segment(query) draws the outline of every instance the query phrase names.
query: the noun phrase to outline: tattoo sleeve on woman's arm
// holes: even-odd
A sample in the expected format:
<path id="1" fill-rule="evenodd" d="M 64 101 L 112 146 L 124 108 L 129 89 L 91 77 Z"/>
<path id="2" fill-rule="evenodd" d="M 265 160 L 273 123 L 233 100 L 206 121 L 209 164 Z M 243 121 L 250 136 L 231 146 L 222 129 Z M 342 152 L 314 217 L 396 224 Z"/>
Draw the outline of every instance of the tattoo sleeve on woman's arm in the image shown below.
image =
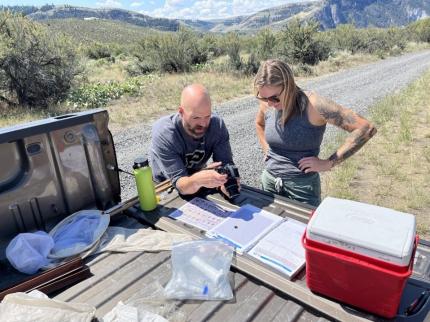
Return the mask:
<path id="1" fill-rule="evenodd" d="M 329 160 L 333 161 L 333 165 L 338 164 L 352 155 L 360 149 L 376 132 L 376 128 L 368 121 L 356 113 L 349 109 L 345 108 L 338 104 L 332 101 L 322 97 L 318 97 L 315 105 L 320 114 L 326 119 L 328 123 L 335 125 L 351 133 L 346 139 L 344 143 L 334 154 L 329 157 Z"/>

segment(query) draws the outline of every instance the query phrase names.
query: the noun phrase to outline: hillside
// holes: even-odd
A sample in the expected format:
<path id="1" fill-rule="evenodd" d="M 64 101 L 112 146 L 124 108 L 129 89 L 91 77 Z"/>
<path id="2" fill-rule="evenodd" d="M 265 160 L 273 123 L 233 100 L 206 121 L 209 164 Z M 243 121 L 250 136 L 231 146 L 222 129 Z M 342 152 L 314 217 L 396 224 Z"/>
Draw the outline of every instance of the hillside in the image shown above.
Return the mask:
<path id="1" fill-rule="evenodd" d="M 303 18 L 310 15 L 308 14 L 320 8 L 320 2 L 307 2 L 305 3 L 289 4 L 261 11 L 249 16 L 245 16 L 222 20 L 218 21 L 217 23 L 210 31 L 218 32 L 241 31 L 245 32 L 258 30 L 261 28 L 270 26 L 275 28 L 275 29 L 284 24 L 290 19 L 294 17 L 299 17 Z"/>
<path id="2" fill-rule="evenodd" d="M 161 18 L 155 18 L 135 12 L 121 9 L 113 9 L 103 8 L 97 9 L 71 6 L 67 5 L 55 6 L 52 9 L 43 11 L 42 10 L 29 14 L 28 17 L 32 19 L 41 21 L 55 19 L 69 19 L 74 18 L 79 19 L 98 20 L 102 19 L 107 20 L 119 21 L 143 27 L 147 27 L 164 31 L 174 31 L 178 30 L 180 23 L 176 20 Z"/>
<path id="3" fill-rule="evenodd" d="M 263 10 L 251 15 L 226 18 L 207 21 L 200 20 L 156 18 L 128 10 L 100 8 L 99 9 L 76 7 L 68 5 L 57 6 L 47 5 L 40 8 L 19 6 L 11 7 L 0 7 L 0 9 L 10 9 L 21 12 L 32 19 L 42 21 L 49 21 L 53 19 L 69 19 L 118 21 L 143 27 L 166 31 L 177 31 L 180 25 L 184 25 L 199 31 L 224 32 L 235 31 L 253 33 L 264 27 L 270 27 L 274 29 L 280 29 L 292 19 L 296 18 L 303 20 L 313 19 L 318 21 L 323 29 L 335 28 L 339 24 L 353 23 L 358 27 L 379 27 L 402 26 L 420 19 L 430 16 L 430 0 L 320 0 L 314 1 L 294 3 Z"/>
<path id="4" fill-rule="evenodd" d="M 123 45 L 127 45 L 132 44 L 142 39 L 144 34 L 150 32 L 149 28 L 138 26 L 120 21 L 102 20 L 86 20 L 74 18 L 69 19 L 57 19 L 40 21 L 47 25 L 50 30 L 64 33 L 70 36 L 79 43 L 88 44 L 86 43 L 98 42 L 107 44 L 112 43 Z"/>

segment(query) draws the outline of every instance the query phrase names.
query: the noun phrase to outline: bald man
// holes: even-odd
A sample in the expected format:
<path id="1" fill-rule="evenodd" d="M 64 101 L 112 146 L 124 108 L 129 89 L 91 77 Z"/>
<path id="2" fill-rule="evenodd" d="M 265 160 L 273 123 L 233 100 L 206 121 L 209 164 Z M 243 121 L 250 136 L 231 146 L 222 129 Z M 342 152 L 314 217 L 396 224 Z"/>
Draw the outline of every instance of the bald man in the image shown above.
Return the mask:
<path id="1" fill-rule="evenodd" d="M 209 188 L 221 187 L 224 193 L 226 193 L 223 186 L 227 180 L 227 175 L 219 173 L 212 169 L 222 164 L 233 163 L 228 131 L 222 119 L 211 112 L 211 102 L 209 94 L 205 87 L 199 84 L 193 84 L 188 86 L 182 91 L 179 109 L 177 113 L 163 117 L 154 123 L 152 130 L 152 138 L 149 158 L 152 166 L 154 181 L 159 182 L 169 179 L 181 194 L 186 195 L 193 194 L 199 191 L 202 187 Z M 207 163 L 212 156 L 214 162 L 207 167 Z M 199 171 L 205 167 L 205 171 Z"/>

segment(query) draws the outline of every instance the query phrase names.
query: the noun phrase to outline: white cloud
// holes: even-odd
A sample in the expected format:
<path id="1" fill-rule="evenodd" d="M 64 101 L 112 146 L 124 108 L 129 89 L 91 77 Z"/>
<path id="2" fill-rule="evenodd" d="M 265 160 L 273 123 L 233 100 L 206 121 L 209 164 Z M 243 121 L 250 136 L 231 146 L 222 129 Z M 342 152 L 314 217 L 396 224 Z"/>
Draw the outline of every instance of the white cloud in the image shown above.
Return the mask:
<path id="1" fill-rule="evenodd" d="M 219 1 L 215 0 L 199 0 L 195 1 L 179 0 L 166 0 L 163 7 L 158 8 L 152 11 L 144 13 L 153 16 L 170 18 L 191 19 L 207 19 L 224 18 L 234 16 L 251 14 L 264 9 L 294 2 L 299 2 L 300 0 L 228 0 L 223 0 Z"/>
<path id="2" fill-rule="evenodd" d="M 165 3 L 166 5 L 174 7 L 174 6 L 179 5 L 180 5 L 186 1 L 184 0 L 166 0 Z"/>
<path id="3" fill-rule="evenodd" d="M 261 10 L 286 4 L 299 1 L 294 1 L 266 0 L 263 2 L 259 0 L 233 0 L 232 9 L 233 15 L 242 15 L 251 14 Z"/>
<path id="4" fill-rule="evenodd" d="M 111 7 L 113 8 L 118 7 L 122 7 L 122 3 L 120 1 L 112 0 L 103 0 L 105 1 L 100 1 L 96 2 L 96 5 L 102 7 Z"/>
<path id="5" fill-rule="evenodd" d="M 143 2 L 133 2 L 129 5 L 132 7 L 139 7 L 143 5 Z"/>

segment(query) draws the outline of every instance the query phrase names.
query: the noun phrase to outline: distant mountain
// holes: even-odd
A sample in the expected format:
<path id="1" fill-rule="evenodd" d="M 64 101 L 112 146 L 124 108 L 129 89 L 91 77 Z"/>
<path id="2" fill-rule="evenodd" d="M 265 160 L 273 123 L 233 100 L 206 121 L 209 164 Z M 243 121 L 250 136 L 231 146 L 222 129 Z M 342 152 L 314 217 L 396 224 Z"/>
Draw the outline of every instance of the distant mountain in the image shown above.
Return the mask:
<path id="1" fill-rule="evenodd" d="M 28 17 L 34 20 L 65 19 L 75 18 L 80 19 L 99 19 L 119 21 L 145 27 L 166 31 L 177 31 L 180 25 L 180 21 L 164 18 L 156 18 L 135 12 L 121 9 L 115 9 L 103 8 L 97 9 L 71 6 L 67 5 L 55 6 L 52 9 L 43 11 L 41 10 L 29 14 Z"/>
<path id="2" fill-rule="evenodd" d="M 359 27 L 367 27 L 371 26 L 378 27 L 402 26 L 420 19 L 430 16 L 430 0 L 319 0 L 289 4 L 263 10 L 251 15 L 205 21 L 201 20 L 156 18 L 135 12 L 121 9 L 109 9 L 105 8 L 95 9 L 71 6 L 67 5 L 59 6 L 47 5 L 40 8 L 16 6 L 16 10 L 22 12 L 32 19 L 37 20 L 64 19 L 70 18 L 83 19 L 99 19 L 119 21 L 140 26 L 166 31 L 177 31 L 180 25 L 184 25 L 199 31 L 224 32 L 234 31 L 252 33 L 264 27 L 279 29 L 284 26 L 292 19 L 308 20 L 313 19 L 318 21 L 323 29 L 335 28 L 339 24 L 351 23 Z M 9 9 L 15 7 L 0 7 Z"/>
<path id="3" fill-rule="evenodd" d="M 358 27 L 367 27 L 371 26 L 378 27 L 403 26 L 413 22 L 430 16 L 430 0 L 360 0 L 356 1 L 340 0 L 330 0 L 328 1 L 323 1 L 323 6 L 314 14 L 314 18 L 326 29 L 330 28 L 334 28 L 339 24 L 352 23 Z"/>
<path id="4" fill-rule="evenodd" d="M 217 23 L 210 31 L 218 32 L 241 31 L 247 32 L 248 31 L 255 31 L 268 26 L 276 28 L 288 22 L 288 20 L 294 17 L 305 18 L 320 7 L 320 2 L 308 2 L 304 3 L 288 4 L 264 10 L 248 16 L 244 16 L 226 19 L 224 20 L 214 20 L 210 21 Z"/>
<path id="5" fill-rule="evenodd" d="M 430 17 L 430 0 L 355 0 L 319 0 L 321 1 L 304 2 L 279 6 L 267 9 L 245 17 L 241 17 L 235 23 L 231 23 L 231 19 L 226 19 L 227 23 L 220 21 L 210 30 L 224 32 L 233 31 L 254 32 L 264 27 L 269 27 L 275 29 L 279 29 L 286 25 L 291 19 L 307 20 L 313 19 L 319 22 L 322 29 L 329 29 L 334 28 L 338 25 L 348 23 L 353 24 L 358 27 L 379 27 L 402 26 L 423 18 Z"/>

